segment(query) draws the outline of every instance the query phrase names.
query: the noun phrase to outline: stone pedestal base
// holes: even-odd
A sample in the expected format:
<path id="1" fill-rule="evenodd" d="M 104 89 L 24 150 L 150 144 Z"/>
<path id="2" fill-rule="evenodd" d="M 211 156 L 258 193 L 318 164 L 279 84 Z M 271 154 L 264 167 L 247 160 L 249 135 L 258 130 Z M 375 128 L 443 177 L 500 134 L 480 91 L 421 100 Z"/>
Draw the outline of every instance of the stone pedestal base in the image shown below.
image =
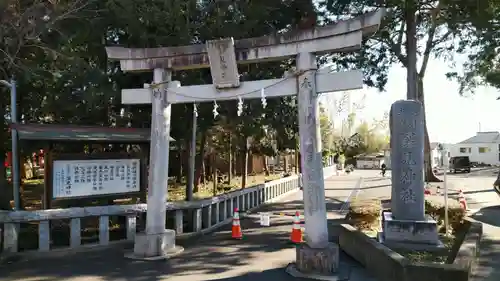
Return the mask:
<path id="1" fill-rule="evenodd" d="M 382 227 L 383 232 L 379 236 L 379 242 L 386 244 L 390 247 L 405 248 L 415 250 L 426 250 L 437 249 L 443 246 L 442 242 L 439 240 L 437 224 L 435 220 L 429 219 L 421 221 L 399 220 L 393 218 L 391 212 L 384 212 L 383 216 Z"/>
<path id="2" fill-rule="evenodd" d="M 306 278 L 321 280 L 339 280 L 337 273 L 339 265 L 339 246 L 333 243 L 329 243 L 327 247 L 318 249 L 309 247 L 307 244 L 302 244 L 296 247 L 296 263 L 288 265 L 286 272 L 295 277 Z"/>
<path id="3" fill-rule="evenodd" d="M 154 260 L 165 259 L 173 256 L 182 252 L 185 248 L 175 245 L 175 231 L 168 229 L 162 233 L 152 234 L 142 233 L 138 233 L 135 238 L 134 250 L 133 253 L 126 254 L 125 257 L 134 259 L 149 260 Z"/>

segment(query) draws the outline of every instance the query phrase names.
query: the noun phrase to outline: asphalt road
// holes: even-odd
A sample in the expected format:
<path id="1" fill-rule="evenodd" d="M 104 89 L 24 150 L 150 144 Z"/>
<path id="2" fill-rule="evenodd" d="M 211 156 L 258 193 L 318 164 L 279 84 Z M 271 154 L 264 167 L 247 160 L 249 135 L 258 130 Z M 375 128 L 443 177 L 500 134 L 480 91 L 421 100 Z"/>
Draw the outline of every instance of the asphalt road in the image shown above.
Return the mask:
<path id="1" fill-rule="evenodd" d="M 453 189 L 462 189 L 467 200 L 470 209 L 469 214 L 473 219 L 483 223 L 483 235 L 480 246 L 480 256 L 476 267 L 473 272 L 472 281 L 493 281 L 500 280 L 500 197 L 493 189 L 493 184 L 496 178 L 499 168 L 492 168 L 490 169 L 476 170 L 468 174 L 455 174 L 450 176 L 450 182 Z"/>
<path id="2" fill-rule="evenodd" d="M 468 200 L 469 207 L 472 211 L 487 207 L 500 205 L 500 197 L 493 189 L 493 184 L 496 178 L 499 168 L 475 168 L 469 173 L 460 173 L 454 174 L 450 173 L 446 174 L 448 191 L 451 197 L 455 198 L 459 190 L 462 190 Z M 385 177 L 382 177 L 379 171 L 373 170 L 356 170 L 352 176 L 363 177 L 363 184 L 359 196 L 370 198 L 378 198 L 382 200 L 389 200 L 391 193 L 391 173 L 389 170 Z M 440 193 L 444 193 L 444 183 L 432 183 L 428 185 L 431 187 L 432 193 L 436 193 L 438 186 L 440 189 Z M 443 174 L 437 177 L 444 179 Z"/>
<path id="3" fill-rule="evenodd" d="M 493 189 L 493 184 L 496 178 L 499 168 L 475 168 L 469 173 L 447 174 L 447 183 L 450 194 L 453 195 L 461 189 L 467 199 L 468 207 L 472 213 L 482 208 L 500 205 L 500 197 Z M 439 185 L 443 188 L 443 183 Z"/>

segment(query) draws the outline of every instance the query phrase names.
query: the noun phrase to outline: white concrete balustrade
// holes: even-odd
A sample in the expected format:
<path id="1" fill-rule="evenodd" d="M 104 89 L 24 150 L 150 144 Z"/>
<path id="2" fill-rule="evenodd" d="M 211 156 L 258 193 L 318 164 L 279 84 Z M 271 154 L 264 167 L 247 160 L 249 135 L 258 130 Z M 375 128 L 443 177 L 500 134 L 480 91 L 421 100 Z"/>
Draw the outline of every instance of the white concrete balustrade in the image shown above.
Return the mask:
<path id="1" fill-rule="evenodd" d="M 0 211 L 0 227 L 3 223 L 3 233 L 0 232 L 3 239 L 3 254 L 19 253 L 19 231 L 21 223 L 38 223 L 38 252 L 46 252 L 55 250 L 51 245 L 51 237 L 50 222 L 54 220 L 69 220 L 70 235 L 68 247 L 64 248 L 57 247 L 57 251 L 72 250 L 87 247 L 106 246 L 122 242 L 133 241 L 137 230 L 137 217 L 147 211 L 147 204 L 135 204 L 131 205 L 117 205 L 31 211 Z M 166 207 L 169 219 L 173 217 L 173 226 L 178 236 L 188 236 L 211 231 L 216 228 L 231 222 L 234 208 L 238 208 L 242 212 L 246 212 L 263 204 L 274 202 L 284 195 L 296 191 L 299 187 L 299 176 L 292 176 L 234 191 L 207 199 L 194 201 L 166 202 Z M 99 217 L 99 223 L 98 242 L 93 244 L 82 244 L 82 218 Z M 110 241 L 110 216 L 121 216 L 126 217 L 125 223 L 126 229 L 126 239 L 115 241 Z M 334 166 L 324 168 L 325 178 L 333 175 L 337 172 Z"/>

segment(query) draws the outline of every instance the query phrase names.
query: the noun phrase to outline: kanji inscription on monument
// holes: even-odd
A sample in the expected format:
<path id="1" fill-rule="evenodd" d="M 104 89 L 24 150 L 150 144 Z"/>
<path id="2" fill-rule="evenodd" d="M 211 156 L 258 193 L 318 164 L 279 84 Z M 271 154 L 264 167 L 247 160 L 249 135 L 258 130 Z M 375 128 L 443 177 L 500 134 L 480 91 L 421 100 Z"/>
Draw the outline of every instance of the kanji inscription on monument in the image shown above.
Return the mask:
<path id="1" fill-rule="evenodd" d="M 234 42 L 233 38 L 222 38 L 224 39 L 212 40 L 207 40 L 206 45 L 207 53 L 209 58 L 211 73 L 214 85 L 219 89 L 239 87 L 240 85 L 239 75 L 237 65 L 234 47 Z"/>
<path id="2" fill-rule="evenodd" d="M 424 116 L 422 104 L 418 101 L 410 100 L 396 101 L 391 108 L 391 153 L 392 173 L 392 189 L 391 206 L 394 217 L 399 220 L 424 220 L 424 180 L 423 176 L 424 160 Z"/>

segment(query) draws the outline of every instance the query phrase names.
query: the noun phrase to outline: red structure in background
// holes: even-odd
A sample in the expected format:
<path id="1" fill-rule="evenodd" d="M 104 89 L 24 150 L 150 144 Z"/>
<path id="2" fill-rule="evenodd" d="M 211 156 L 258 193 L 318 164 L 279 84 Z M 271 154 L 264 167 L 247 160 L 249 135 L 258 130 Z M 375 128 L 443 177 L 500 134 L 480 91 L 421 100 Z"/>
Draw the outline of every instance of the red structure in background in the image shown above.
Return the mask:
<path id="1" fill-rule="evenodd" d="M 6 157 L 4 161 L 4 166 L 5 168 L 13 166 L 12 165 L 12 152 L 7 152 Z"/>
<path id="2" fill-rule="evenodd" d="M 44 168 L 44 153 L 43 149 L 40 149 L 38 153 L 37 152 L 33 152 L 32 155 L 32 161 L 33 165 L 36 165 L 40 167 L 40 168 Z"/>
<path id="3" fill-rule="evenodd" d="M 38 166 L 42 168 L 44 167 L 44 153 L 43 149 L 40 149 L 38 153 L 36 152 L 32 153 L 32 164 L 36 166 Z M 4 167 L 7 168 L 12 166 L 12 152 L 7 152 L 6 155 L 4 162 Z"/>
<path id="4" fill-rule="evenodd" d="M 44 150 L 40 148 L 39 152 L 35 152 L 33 153 L 31 158 L 33 166 L 37 166 L 40 168 L 44 168 Z M 12 165 L 12 152 L 7 152 L 4 161 L 4 167 L 7 171 L 7 169 L 11 169 Z M 10 172 L 7 172 L 7 175 L 10 175 Z M 22 160 L 21 165 L 23 165 L 24 164 Z M 7 177 L 10 179 L 10 176 Z"/>

